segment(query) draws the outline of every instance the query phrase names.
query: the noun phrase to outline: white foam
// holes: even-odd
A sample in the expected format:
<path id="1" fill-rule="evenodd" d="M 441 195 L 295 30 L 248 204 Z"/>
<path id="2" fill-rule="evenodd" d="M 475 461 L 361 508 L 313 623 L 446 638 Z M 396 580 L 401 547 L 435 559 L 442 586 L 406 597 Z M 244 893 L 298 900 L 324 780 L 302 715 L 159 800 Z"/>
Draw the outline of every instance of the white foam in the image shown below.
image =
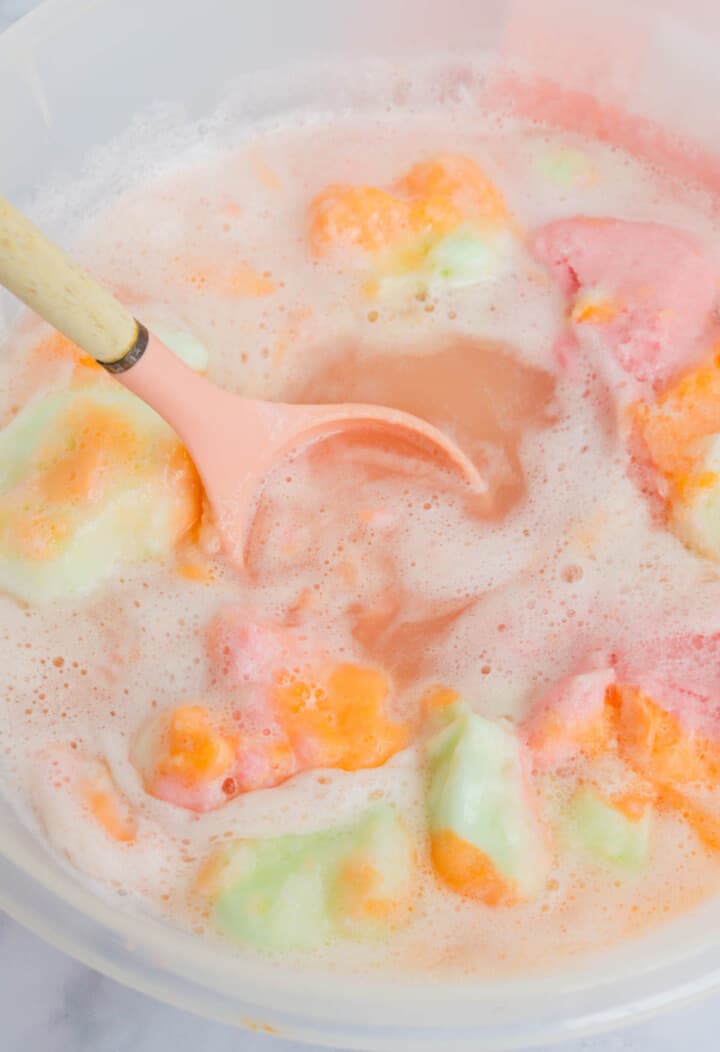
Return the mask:
<path id="1" fill-rule="evenodd" d="M 148 797 L 128 757 L 131 740 L 150 712 L 204 697 L 208 678 L 202 630 L 225 602 L 245 603 L 260 616 L 279 617 L 303 595 L 311 597 L 302 620 L 338 657 L 365 660 L 351 606 L 381 605 L 384 593 L 401 581 L 406 620 L 421 620 L 452 609 L 456 619 L 426 642 L 415 680 L 405 667 L 396 672 L 400 707 L 411 713 L 426 682 L 447 682 L 483 712 L 520 720 L 544 685 L 571 670 L 587 651 L 622 638 L 643 641 L 655 631 L 720 629 L 718 576 L 658 526 L 627 473 L 628 462 L 618 421 L 604 422 L 599 406 L 568 383 L 555 391 L 555 420 L 524 435 L 520 453 L 528 494 L 499 523 L 475 519 L 441 473 L 428 470 L 420 481 L 372 475 L 378 452 L 365 449 L 281 466 L 270 484 L 248 579 L 228 571 L 211 589 L 179 578 L 168 566 L 133 571 L 79 606 L 26 610 L 0 598 L 0 663 L 10 681 L 0 714 L 0 769 L 3 787 L 21 809 L 28 806 L 42 749 L 71 743 L 108 760 L 118 784 L 163 849 L 162 863 L 122 850 L 122 889 L 128 897 L 190 924 L 179 904 L 208 848 L 222 839 L 319 829 L 356 814 L 374 794 L 396 801 L 414 827 L 424 856 L 421 764 L 414 748 L 373 772 L 308 772 L 281 788 L 235 799 L 220 811 L 200 817 Z M 174 110 L 158 109 L 132 128 L 134 172 L 129 186 L 126 141 L 101 151 L 75 186 L 49 187 L 34 211 L 54 231 L 77 239 L 80 255 L 139 312 L 145 302 L 169 324 L 187 327 L 210 348 L 209 377 L 248 396 L 281 397 L 355 340 L 372 356 L 433 353 L 440 339 L 470 337 L 503 342 L 530 367 L 554 369 L 553 342 L 563 316 L 560 296 L 518 246 L 512 275 L 485 290 L 455 289 L 426 302 L 383 303 L 372 322 L 356 274 L 309 259 L 305 236 L 307 203 L 326 184 L 342 180 L 386 186 L 418 159 L 450 150 L 471 154 L 501 187 L 523 230 L 575 211 L 672 222 L 720 246 L 700 197 L 669 190 L 660 177 L 616 150 L 477 112 L 472 89 L 433 109 L 423 91 L 410 92 L 407 113 L 371 111 L 368 87 L 364 114 L 327 122 L 315 110 L 259 130 L 247 126 L 248 109 L 232 99 L 209 122 L 188 127 Z M 644 886 L 621 887 L 562 871 L 542 903 L 496 912 L 445 893 L 425 873 L 412 926 L 384 948 L 384 961 L 400 967 L 488 971 L 539 964 L 548 944 L 568 954 L 621 935 L 637 902 L 650 914 L 655 901 L 680 899 L 682 888 L 715 888 L 718 868 L 693 854 L 670 819 L 662 821 L 653 864 Z M 107 884 L 116 861 L 100 831 L 80 830 L 74 803 L 34 794 L 39 808 L 76 864 Z M 537 174 L 537 149 L 547 142 L 585 150 L 599 176 L 591 186 L 560 189 Z M 5 411 L 29 394 L 24 363 L 41 330 L 32 324 L 3 347 L 0 369 Z M 228 268 L 246 264 L 278 285 L 272 296 L 238 300 L 199 282 L 219 260 Z M 377 965 L 379 952 L 348 946 L 331 951 L 348 967 Z M 378 645 L 402 667 L 404 639 L 390 628 Z M 507 472 L 506 454 L 492 443 L 485 449 L 491 469 Z M 340 96 L 337 107 L 353 107 L 353 92 Z M 384 512 L 368 524 L 364 512 Z"/>

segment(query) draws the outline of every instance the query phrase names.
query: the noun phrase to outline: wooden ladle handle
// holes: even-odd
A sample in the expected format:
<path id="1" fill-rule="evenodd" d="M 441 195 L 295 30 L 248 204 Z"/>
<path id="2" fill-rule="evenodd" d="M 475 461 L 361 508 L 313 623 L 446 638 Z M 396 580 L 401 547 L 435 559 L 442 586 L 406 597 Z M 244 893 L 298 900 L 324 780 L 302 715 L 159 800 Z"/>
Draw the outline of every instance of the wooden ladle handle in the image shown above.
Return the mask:
<path id="1" fill-rule="evenodd" d="M 82 268 L 70 259 L 5 198 L 0 194 L 0 283 L 53 326 L 98 361 L 105 364 L 115 362 L 123 358 L 136 342 L 138 335 L 138 325 L 130 312 Z"/>

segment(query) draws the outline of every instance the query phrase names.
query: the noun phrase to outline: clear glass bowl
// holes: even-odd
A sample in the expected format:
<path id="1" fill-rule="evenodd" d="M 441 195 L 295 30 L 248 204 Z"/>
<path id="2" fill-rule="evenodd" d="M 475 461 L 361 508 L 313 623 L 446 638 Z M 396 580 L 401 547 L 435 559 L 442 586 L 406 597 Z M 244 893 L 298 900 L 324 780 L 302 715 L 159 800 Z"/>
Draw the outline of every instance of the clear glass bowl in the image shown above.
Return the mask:
<path id="1" fill-rule="evenodd" d="M 603 2 L 553 0 L 265 0 L 261 5 L 234 0 L 50 0 L 0 37 L 0 186 L 23 205 L 50 176 L 81 177 L 91 152 L 127 130 L 134 116 L 158 100 L 181 104 L 191 120 L 211 114 L 230 82 L 258 71 L 332 59 L 337 65 L 366 56 L 399 57 L 446 52 L 450 63 L 460 63 L 459 53 L 494 48 L 543 76 L 682 131 L 710 151 L 719 140 L 720 14 L 715 0 Z M 704 993 L 720 985 L 720 902 L 712 901 L 685 918 L 607 954 L 555 971 L 550 945 L 547 972 L 540 978 L 450 984 L 419 977 L 394 982 L 352 979 L 230 959 L 155 919 L 122 914 L 80 885 L 19 822 L 9 806 L 0 799 L 0 906 L 47 940 L 108 975 L 178 1006 L 233 1023 L 272 1028 L 283 1036 L 352 1049 L 516 1049 L 618 1025 Z M 290 87 L 285 94 L 236 96 L 251 120 L 300 103 Z M 311 88 L 316 104 L 326 98 L 330 82 L 318 75 Z M 9 320 L 15 307 L 0 295 L 0 319 Z M 702 171 L 712 180 L 712 157 L 703 160 Z"/>

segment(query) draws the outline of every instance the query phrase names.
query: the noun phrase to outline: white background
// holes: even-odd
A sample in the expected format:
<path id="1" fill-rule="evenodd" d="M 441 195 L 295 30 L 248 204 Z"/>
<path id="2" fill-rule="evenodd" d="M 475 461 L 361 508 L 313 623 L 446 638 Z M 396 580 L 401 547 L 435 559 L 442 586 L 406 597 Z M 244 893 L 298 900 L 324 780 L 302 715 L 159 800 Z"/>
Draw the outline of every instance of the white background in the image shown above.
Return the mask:
<path id="1" fill-rule="evenodd" d="M 258 1035 L 253 1035 L 219 1024 L 207 1022 L 151 1000 L 85 968 L 28 933 L 9 918 L 0 913 L 0 1048 L 5 1052 L 293 1052 L 299 1052 L 304 1046 Z M 719 1052 L 720 1046 L 720 996 L 619 1033 L 572 1042 L 560 1047 L 567 1052 Z M 0 30 L 35 4 L 35 0 L 0 0 Z M 557 1046 L 542 1051 L 556 1052 Z"/>

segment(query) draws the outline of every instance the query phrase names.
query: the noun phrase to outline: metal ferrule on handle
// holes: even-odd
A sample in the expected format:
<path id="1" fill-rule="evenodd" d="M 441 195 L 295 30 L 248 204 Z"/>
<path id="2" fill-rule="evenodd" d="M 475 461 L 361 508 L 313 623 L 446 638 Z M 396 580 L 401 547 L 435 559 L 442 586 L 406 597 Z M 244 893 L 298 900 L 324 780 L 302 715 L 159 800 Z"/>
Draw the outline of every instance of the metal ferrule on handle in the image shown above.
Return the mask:
<path id="1" fill-rule="evenodd" d="M 29 307 L 109 370 L 116 373 L 125 371 L 138 361 L 147 346 L 148 334 L 127 309 L 83 269 L 71 260 L 6 199 L 0 195 L 0 282 Z"/>

